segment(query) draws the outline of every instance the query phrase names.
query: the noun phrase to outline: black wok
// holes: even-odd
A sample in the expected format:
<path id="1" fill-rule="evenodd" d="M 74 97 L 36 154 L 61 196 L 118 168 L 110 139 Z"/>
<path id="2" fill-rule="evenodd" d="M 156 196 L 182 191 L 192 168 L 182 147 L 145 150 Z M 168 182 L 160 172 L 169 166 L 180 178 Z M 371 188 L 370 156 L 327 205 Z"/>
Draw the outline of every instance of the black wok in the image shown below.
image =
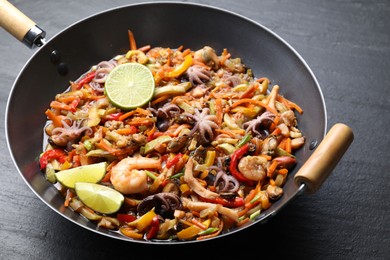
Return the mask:
<path id="1" fill-rule="evenodd" d="M 353 139 L 352 129 L 341 123 L 334 125 L 326 136 L 327 123 L 325 102 L 319 84 L 309 67 L 299 54 L 286 42 L 273 32 L 258 23 L 234 13 L 209 6 L 185 3 L 165 3 L 160 2 L 130 5 L 113 9 L 91 16 L 68 27 L 45 43 L 44 32 L 25 16 L 20 21 L 23 25 L 16 25 L 15 19 L 1 23 L 3 27 L 29 46 L 37 45 L 41 47 L 26 64 L 18 76 L 9 95 L 6 114 L 6 134 L 9 151 L 17 169 L 26 183 L 41 200 L 60 215 L 87 229 L 109 237 L 133 242 L 165 244 L 173 242 L 163 241 L 156 242 L 133 240 L 118 233 L 99 228 L 93 223 L 69 209 L 63 209 L 63 198 L 52 184 L 47 181 L 39 169 L 38 158 L 43 148 L 43 130 L 46 120 L 44 112 L 55 95 L 65 90 L 70 80 L 75 80 L 92 66 L 103 60 L 107 60 L 119 53 L 124 53 L 130 48 L 126 30 L 130 29 L 135 33 L 138 46 L 149 44 L 153 46 L 176 47 L 183 45 L 192 49 L 199 49 L 206 45 L 213 46 L 219 53 L 226 47 L 234 57 L 240 57 L 255 73 L 267 76 L 273 84 L 280 84 L 282 94 L 300 105 L 304 111 L 303 115 L 298 115 L 299 127 L 307 138 L 305 146 L 296 153 L 298 163 L 294 171 L 290 173 L 284 188 L 284 195 L 252 223 L 238 229 L 232 230 L 219 236 L 225 236 L 260 223 L 274 215 L 290 201 L 305 190 L 311 193 L 317 190 L 339 161 Z M 0 4 L 11 8 L 7 2 L 2 0 Z M 22 15 L 17 11 L 7 12 L 13 15 Z M 172 243 L 187 243 L 195 241 L 176 241 Z"/>

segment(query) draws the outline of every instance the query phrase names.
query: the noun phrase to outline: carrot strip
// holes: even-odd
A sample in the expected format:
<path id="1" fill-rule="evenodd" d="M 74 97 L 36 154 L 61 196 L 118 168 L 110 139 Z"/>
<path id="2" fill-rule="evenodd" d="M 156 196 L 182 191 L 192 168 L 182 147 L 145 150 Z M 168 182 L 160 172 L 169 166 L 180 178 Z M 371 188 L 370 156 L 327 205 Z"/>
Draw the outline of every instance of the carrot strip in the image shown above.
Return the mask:
<path id="1" fill-rule="evenodd" d="M 152 101 L 151 104 L 153 106 L 168 99 L 170 96 L 171 95 L 165 94 L 167 95 L 163 95 Z"/>
<path id="2" fill-rule="evenodd" d="M 51 109 L 47 109 L 45 113 L 47 115 L 48 119 L 52 121 L 54 125 L 54 126 L 58 127 L 62 127 L 63 125 L 62 126 L 62 121 L 61 116 L 57 115 L 55 115 L 53 111 Z"/>
<path id="3" fill-rule="evenodd" d="M 276 100 L 282 103 L 287 107 L 290 109 L 294 109 L 298 111 L 298 113 L 302 114 L 303 113 L 303 109 L 294 102 L 291 101 L 280 95 L 278 95 Z"/>
<path id="4" fill-rule="evenodd" d="M 223 116 L 222 99 L 218 98 L 215 101 L 216 114 L 217 120 L 216 120 L 218 125 L 220 126 L 222 124 Z"/>
<path id="5" fill-rule="evenodd" d="M 273 131 L 271 133 L 271 135 L 273 135 L 277 136 L 281 134 L 281 132 L 280 128 L 275 127 L 277 128 L 274 127 L 276 126 L 272 127 L 274 124 L 273 122 L 270 128 L 272 131 L 273 128 Z"/>
<path id="6" fill-rule="evenodd" d="M 250 218 L 249 220 L 249 217 L 246 218 L 237 223 L 237 227 L 239 227 L 243 225 L 248 222 L 249 222 Z"/>
<path id="7" fill-rule="evenodd" d="M 65 103 L 69 103 L 75 100 L 79 99 L 79 97 L 77 96 L 66 96 L 62 97 L 59 97 L 57 100 L 60 102 Z"/>
<path id="8" fill-rule="evenodd" d="M 291 139 L 289 136 L 287 139 L 286 137 L 286 141 L 285 150 L 286 152 L 291 153 L 292 149 L 291 144 Z"/>
<path id="9" fill-rule="evenodd" d="M 124 135 L 128 135 L 133 134 L 137 132 L 137 128 L 136 127 L 132 127 L 130 128 L 122 128 L 117 130 L 116 132 L 119 134 Z"/>
<path id="10" fill-rule="evenodd" d="M 205 225 L 196 219 L 192 218 L 191 221 L 192 223 L 198 227 L 203 230 L 206 230 L 207 228 Z"/>
<path id="11" fill-rule="evenodd" d="M 278 165 L 278 161 L 274 160 L 273 160 L 271 164 L 268 168 L 267 175 L 268 177 L 272 177 L 272 176 L 276 169 Z"/>
<path id="12" fill-rule="evenodd" d="M 77 196 L 76 195 L 71 189 L 68 189 L 66 195 L 65 201 L 64 202 L 64 206 L 67 207 L 69 206 L 69 204 L 73 197 Z"/>
<path id="13" fill-rule="evenodd" d="M 137 49 L 140 51 L 145 52 L 146 52 L 151 49 L 151 45 L 146 45 Z"/>
<path id="14" fill-rule="evenodd" d="M 184 50 L 181 54 L 182 57 L 184 57 L 191 53 L 191 49 L 188 48 Z"/>
<path id="15" fill-rule="evenodd" d="M 111 175 L 111 171 L 108 171 L 105 175 L 101 181 L 102 182 L 110 182 Z"/>
<path id="16" fill-rule="evenodd" d="M 114 148 L 110 146 L 102 139 L 101 141 L 100 139 L 100 142 L 95 144 L 97 147 L 109 152 L 109 153 L 114 154 L 120 150 Z"/>
<path id="17" fill-rule="evenodd" d="M 216 132 L 220 132 L 219 133 L 228 135 L 233 138 L 236 138 L 236 134 L 233 132 L 232 131 L 232 130 L 216 129 L 215 130 Z"/>
<path id="18" fill-rule="evenodd" d="M 280 142 L 277 147 L 282 149 L 285 150 L 287 139 L 288 138 L 283 138 Z"/>
<path id="19" fill-rule="evenodd" d="M 253 97 L 254 92 L 258 89 L 258 84 L 253 84 L 248 88 L 241 94 L 239 98 L 241 99 L 245 98 L 249 98 Z"/>
<path id="20" fill-rule="evenodd" d="M 136 44 L 135 38 L 133 32 L 130 30 L 128 30 L 128 34 L 130 45 L 130 50 L 135 50 L 137 49 Z"/>
<path id="21" fill-rule="evenodd" d="M 288 173 L 288 169 L 284 168 L 282 169 L 281 169 L 277 172 L 280 174 L 284 175 Z"/>
<path id="22" fill-rule="evenodd" d="M 131 110 L 133 111 L 130 111 L 122 115 L 118 118 L 120 122 L 121 121 L 122 121 L 131 116 L 135 114 L 136 112 L 136 110 Z"/>
<path id="23" fill-rule="evenodd" d="M 264 154 L 259 155 L 262 157 L 263 157 L 268 161 L 270 161 L 272 158 L 272 156 Z"/>
<path id="24" fill-rule="evenodd" d="M 260 101 L 252 99 L 240 99 L 231 105 L 231 108 L 233 108 L 244 103 L 248 103 L 255 104 L 255 105 L 263 107 L 274 114 L 276 115 L 279 113 L 274 109 L 272 108 L 268 105 Z"/>

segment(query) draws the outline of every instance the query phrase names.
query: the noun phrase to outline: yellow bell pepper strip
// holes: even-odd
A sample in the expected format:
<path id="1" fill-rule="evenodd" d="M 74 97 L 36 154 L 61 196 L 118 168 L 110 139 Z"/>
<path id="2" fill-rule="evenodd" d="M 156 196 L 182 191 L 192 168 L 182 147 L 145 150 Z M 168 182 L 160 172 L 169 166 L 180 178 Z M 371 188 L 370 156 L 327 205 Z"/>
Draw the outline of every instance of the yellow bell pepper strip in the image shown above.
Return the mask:
<path id="1" fill-rule="evenodd" d="M 152 220 L 150 227 L 146 233 L 146 239 L 149 240 L 156 237 L 158 233 L 160 224 L 159 219 L 157 215 L 155 215 Z"/>
<path id="2" fill-rule="evenodd" d="M 182 240 L 186 240 L 191 239 L 195 237 L 201 232 L 204 230 L 200 228 L 200 227 L 194 224 L 178 232 L 177 235 L 178 239 Z M 206 230 L 209 226 L 212 220 L 208 219 L 202 222 L 202 223 L 206 228 Z"/>
<path id="3" fill-rule="evenodd" d="M 143 238 L 143 234 L 137 232 L 137 231 L 132 228 L 128 227 L 122 227 L 121 229 L 120 227 L 120 232 L 126 236 L 134 239 L 141 239 Z"/>
<path id="4" fill-rule="evenodd" d="M 184 62 L 174 69 L 174 70 L 167 73 L 166 74 L 165 76 L 170 78 L 174 78 L 178 77 L 183 73 L 193 64 L 192 56 L 191 54 L 187 54 L 189 55 L 185 56 Z"/>
<path id="5" fill-rule="evenodd" d="M 151 210 L 146 213 L 136 220 L 129 223 L 128 224 L 129 226 L 134 227 L 139 231 L 142 232 L 152 223 L 153 219 L 157 214 L 154 212 L 154 208 L 151 209 Z"/>
<path id="6" fill-rule="evenodd" d="M 249 144 L 247 143 L 235 151 L 231 156 L 231 161 L 229 167 L 230 173 L 238 180 L 246 183 L 250 186 L 251 186 L 255 183 L 253 181 L 248 179 L 244 176 L 243 176 L 241 172 L 239 172 L 237 168 L 239 160 L 248 152 L 249 148 Z"/>
<path id="7" fill-rule="evenodd" d="M 42 156 L 40 157 L 39 161 L 40 167 L 41 169 L 45 169 L 50 159 L 51 160 L 55 159 L 59 160 L 60 163 L 64 163 L 66 159 L 66 153 L 61 149 L 52 149 L 44 152 Z"/>

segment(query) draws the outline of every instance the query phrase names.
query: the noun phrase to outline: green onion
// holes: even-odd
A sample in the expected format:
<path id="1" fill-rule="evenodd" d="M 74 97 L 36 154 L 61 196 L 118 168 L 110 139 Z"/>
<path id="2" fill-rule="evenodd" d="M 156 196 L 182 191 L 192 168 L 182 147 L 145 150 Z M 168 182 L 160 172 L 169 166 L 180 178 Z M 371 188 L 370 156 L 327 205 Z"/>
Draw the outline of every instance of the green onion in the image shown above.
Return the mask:
<path id="1" fill-rule="evenodd" d="M 184 175 L 184 172 L 180 172 L 176 174 L 171 176 L 170 179 L 180 178 L 180 177 Z"/>
<path id="2" fill-rule="evenodd" d="M 149 177 L 154 180 L 158 177 L 154 174 L 154 173 L 147 170 L 145 170 L 145 171 L 148 176 Z"/>
<path id="3" fill-rule="evenodd" d="M 199 235 L 207 235 L 215 232 L 219 230 L 220 229 L 213 227 L 209 227 L 211 228 L 208 228 L 205 230 L 200 231 L 198 234 Z"/>
<path id="4" fill-rule="evenodd" d="M 251 218 L 249 219 L 253 221 L 256 217 L 260 215 L 261 210 L 260 209 L 251 214 L 249 218 Z"/>
<path id="5" fill-rule="evenodd" d="M 239 148 L 245 144 L 249 141 L 251 140 L 252 136 L 251 134 L 248 134 L 244 136 L 239 142 L 236 146 L 238 148 Z"/>
<path id="6" fill-rule="evenodd" d="M 86 139 L 83 143 L 85 148 L 86 148 L 87 151 L 90 151 L 92 147 L 92 144 L 90 140 L 88 139 Z"/>

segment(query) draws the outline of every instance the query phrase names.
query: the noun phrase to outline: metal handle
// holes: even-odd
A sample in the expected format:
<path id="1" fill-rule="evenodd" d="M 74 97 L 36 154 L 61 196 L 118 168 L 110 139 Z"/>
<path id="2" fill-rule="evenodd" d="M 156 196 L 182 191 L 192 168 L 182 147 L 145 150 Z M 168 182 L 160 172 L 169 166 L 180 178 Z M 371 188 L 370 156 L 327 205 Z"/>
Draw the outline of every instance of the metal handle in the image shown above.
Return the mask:
<path id="1" fill-rule="evenodd" d="M 34 22 L 14 6 L 5 0 L 0 0 L 0 26 L 4 28 L 8 32 L 31 49 L 37 46 L 41 46 L 45 42 L 44 38 L 46 34 L 46 32 L 37 26 L 35 22 Z"/>
<path id="2" fill-rule="evenodd" d="M 294 181 L 296 185 L 301 186 L 301 184 L 305 184 L 307 193 L 315 193 L 330 174 L 349 147 L 353 140 L 354 136 L 351 128 L 346 125 L 341 123 L 336 123 L 329 131 L 323 140 L 306 162 L 299 170 L 294 177 Z"/>

